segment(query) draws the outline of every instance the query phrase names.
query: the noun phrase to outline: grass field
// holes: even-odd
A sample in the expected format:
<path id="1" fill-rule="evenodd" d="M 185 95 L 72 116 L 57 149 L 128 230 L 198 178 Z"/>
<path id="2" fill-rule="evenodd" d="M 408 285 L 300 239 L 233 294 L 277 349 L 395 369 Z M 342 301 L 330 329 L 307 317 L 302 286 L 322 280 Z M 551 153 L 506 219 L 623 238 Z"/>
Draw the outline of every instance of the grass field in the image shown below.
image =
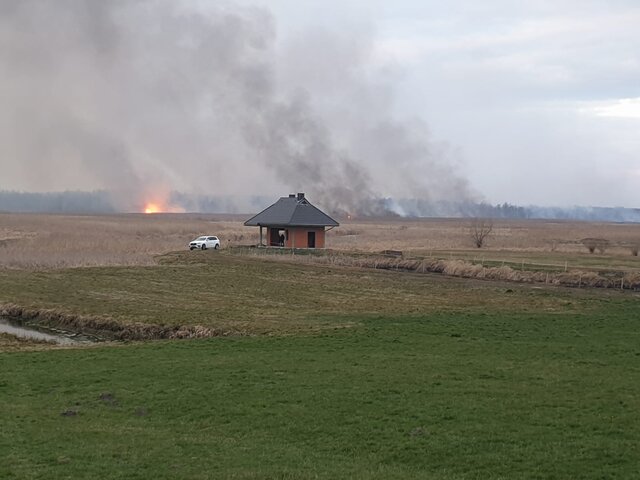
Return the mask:
<path id="1" fill-rule="evenodd" d="M 23 270 L 0 270 L 0 304 L 14 303 L 27 308 L 48 309 L 63 313 L 92 316 L 106 315 L 123 324 L 144 323 L 167 325 L 200 325 L 232 332 L 265 334 L 314 330 L 335 325 L 352 326 L 351 317 L 367 315 L 419 315 L 453 311 L 498 313 L 508 311 L 554 313 L 582 311 L 594 301 L 587 291 L 525 288 L 510 284 L 468 281 L 431 275 L 266 261 L 261 258 L 239 256 L 222 252 L 197 252 L 173 253 L 162 258 L 159 265 L 144 267 L 92 267 L 32 272 Z"/>
<path id="2" fill-rule="evenodd" d="M 82 318 L 105 318 L 122 325 L 202 326 L 233 335 L 208 339 L 109 343 L 69 348 L 0 336 L 0 479 L 114 478 L 249 479 L 349 478 L 516 479 L 628 479 L 640 473 L 640 294 L 631 291 L 565 288 L 309 263 L 236 254 L 232 248 L 216 252 L 177 252 L 154 257 L 149 249 L 134 265 L 86 262 L 81 268 L 56 268 L 31 262 L 25 249 L 25 263 L 0 267 L 0 303 Z M 621 254 L 608 254 L 600 261 L 634 261 Z M 63 251 L 64 264 L 74 264 L 71 251 Z"/>
<path id="3" fill-rule="evenodd" d="M 349 317 L 357 328 L 275 337 L 258 336 L 134 344 L 118 347 L 1 354 L 0 407 L 2 414 L 0 477 L 11 479 L 36 478 L 300 478 L 569 479 L 634 478 L 640 469 L 640 356 L 637 319 L 624 303 L 604 304 L 587 314 L 506 313 L 447 313 L 413 316 Z"/>

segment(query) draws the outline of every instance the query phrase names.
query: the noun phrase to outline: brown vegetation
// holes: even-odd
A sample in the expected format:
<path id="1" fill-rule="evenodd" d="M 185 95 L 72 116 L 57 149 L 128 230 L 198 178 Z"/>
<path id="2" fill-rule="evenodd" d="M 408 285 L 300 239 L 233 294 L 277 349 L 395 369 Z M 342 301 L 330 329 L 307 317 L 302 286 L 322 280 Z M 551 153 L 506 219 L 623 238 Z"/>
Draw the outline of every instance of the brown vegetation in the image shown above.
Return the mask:
<path id="1" fill-rule="evenodd" d="M 473 241 L 474 246 L 478 248 L 482 248 L 485 244 L 487 238 L 491 233 L 493 229 L 493 222 L 489 220 L 476 218 L 473 221 L 470 228 L 470 234 Z"/>
<path id="2" fill-rule="evenodd" d="M 34 320 L 40 325 L 84 333 L 91 332 L 96 333 L 108 340 L 138 340 L 161 339 L 194 338 L 206 338 L 241 333 L 235 332 L 223 331 L 219 329 L 195 325 L 173 325 L 169 326 L 144 323 L 126 323 L 102 316 L 80 315 L 71 314 L 52 309 L 30 309 L 11 304 L 0 305 L 0 315 L 21 320 Z"/>
<path id="3" fill-rule="evenodd" d="M 41 340 L 27 339 L 4 333 L 0 333 L 0 352 L 18 351 L 37 350 L 45 350 L 58 347 L 57 346 L 49 342 Z"/>
<path id="4" fill-rule="evenodd" d="M 588 250 L 592 255 L 597 249 L 600 254 L 604 254 L 610 242 L 606 239 L 598 238 L 585 238 L 580 241 Z"/>
<path id="5" fill-rule="evenodd" d="M 486 266 L 461 260 L 453 260 L 426 258 L 403 258 L 392 255 L 379 254 L 353 255 L 345 253 L 330 253 L 326 255 L 267 255 L 265 250 L 252 249 L 250 254 L 262 256 L 274 260 L 315 264 L 321 264 L 390 270 L 399 270 L 420 273 L 440 273 L 445 275 L 465 278 L 507 281 L 523 283 L 542 283 L 561 286 L 580 287 L 615 288 L 635 290 L 640 289 L 640 272 L 636 271 L 624 272 L 602 272 L 579 270 L 560 272 L 517 270 L 509 266 Z"/>
<path id="6" fill-rule="evenodd" d="M 187 243 L 199 234 L 209 233 L 220 236 L 223 247 L 258 244 L 258 229 L 242 226 L 246 216 L 186 214 L 159 214 L 151 215 L 133 214 L 90 216 L 23 214 L 0 214 L 0 268 L 38 269 L 112 265 L 153 265 L 158 254 L 186 249 Z M 521 261 L 554 264 L 589 270 L 595 263 L 608 267 L 638 269 L 638 264 L 629 252 L 637 256 L 640 233 L 640 225 L 538 220 L 493 220 L 490 244 L 483 244 L 482 259 L 515 263 Z M 402 251 L 406 256 L 445 257 L 473 262 L 479 251 L 469 246 L 469 221 L 465 219 L 435 219 L 372 218 L 364 219 L 341 220 L 341 226 L 327 232 L 327 247 L 337 251 L 378 252 L 385 250 Z M 586 254 L 581 238 L 607 238 L 606 258 Z"/>
<path id="7" fill-rule="evenodd" d="M 240 218 L 226 215 L 206 215 L 174 214 L 148 215 L 134 214 L 90 216 L 73 215 L 7 214 L 0 214 L 0 268 L 28 268 L 33 269 L 117 265 L 150 265 L 155 263 L 154 256 L 172 251 L 185 249 L 189 241 L 201 234 L 219 235 L 223 247 L 232 244 L 257 242 L 257 232 L 243 226 Z"/>
<path id="8" fill-rule="evenodd" d="M 341 221 L 341 226 L 327 233 L 327 244 L 329 248 L 341 250 L 380 251 L 387 249 L 401 250 L 407 252 L 428 253 L 432 251 L 465 251 L 469 249 L 469 219 L 413 219 L 391 218 L 389 219 L 360 219 Z M 584 238 L 607 238 L 610 243 L 606 253 L 614 255 L 629 255 L 628 245 L 637 244 L 640 238 L 640 224 L 617 224 L 598 222 L 527 220 L 504 220 L 494 219 L 490 244 L 485 244 L 482 250 L 488 252 L 523 252 L 572 254 L 584 252 L 584 245 L 579 241 Z M 342 231 L 350 231 L 348 235 L 338 234 Z"/>

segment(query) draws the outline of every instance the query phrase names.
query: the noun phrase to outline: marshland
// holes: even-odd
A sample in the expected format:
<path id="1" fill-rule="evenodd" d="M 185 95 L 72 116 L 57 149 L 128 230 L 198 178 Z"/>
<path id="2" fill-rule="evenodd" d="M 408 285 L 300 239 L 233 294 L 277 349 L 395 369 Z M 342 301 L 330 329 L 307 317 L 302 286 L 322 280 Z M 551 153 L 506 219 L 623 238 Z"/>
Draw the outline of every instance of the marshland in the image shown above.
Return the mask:
<path id="1" fill-rule="evenodd" d="M 630 248 L 638 238 L 638 225 L 624 224 L 496 220 L 482 248 L 474 247 L 469 219 L 351 219 L 327 234 L 327 251 L 315 252 L 255 248 L 258 232 L 242 225 L 244 216 L 179 214 L 81 216 L 0 214 L 0 307 L 5 315 L 35 325 L 98 336 L 104 341 L 70 346 L 0 335 L 0 407 L 4 413 L 0 432 L 1 476 L 8 478 L 60 478 L 90 476 L 105 478 L 425 478 L 630 478 L 638 469 L 640 354 L 637 344 L 640 294 L 615 282 L 638 274 L 640 262 Z M 189 252 L 187 243 L 200 234 L 219 235 L 223 249 Z M 611 279 L 610 288 L 548 281 L 573 274 Z M 590 252 L 584 238 L 606 238 L 606 250 Z M 422 267 L 439 263 L 443 268 L 435 272 Z M 540 275 L 539 281 L 528 281 L 525 275 Z"/>
<path id="2" fill-rule="evenodd" d="M 640 243 L 640 225 L 631 223 L 620 223 L 544 220 L 491 220 L 492 230 L 481 250 L 475 247 L 472 240 L 473 219 L 414 219 L 390 216 L 382 218 L 340 219 L 341 226 L 327 232 L 329 250 L 376 253 L 386 250 L 397 250 L 419 256 L 445 256 L 457 259 L 508 261 L 534 263 L 568 264 L 577 267 L 590 267 L 638 268 L 637 250 Z M 68 267 L 122 265 L 150 265 L 156 263 L 154 257 L 170 251 L 184 250 L 190 240 L 201 234 L 215 234 L 221 238 L 223 247 L 254 246 L 259 242 L 258 229 L 242 226 L 248 216 L 225 214 L 158 214 L 74 215 L 20 214 L 0 212 L 0 268 L 34 269 Z M 605 249 L 591 254 L 583 241 L 590 238 L 607 240 Z"/>

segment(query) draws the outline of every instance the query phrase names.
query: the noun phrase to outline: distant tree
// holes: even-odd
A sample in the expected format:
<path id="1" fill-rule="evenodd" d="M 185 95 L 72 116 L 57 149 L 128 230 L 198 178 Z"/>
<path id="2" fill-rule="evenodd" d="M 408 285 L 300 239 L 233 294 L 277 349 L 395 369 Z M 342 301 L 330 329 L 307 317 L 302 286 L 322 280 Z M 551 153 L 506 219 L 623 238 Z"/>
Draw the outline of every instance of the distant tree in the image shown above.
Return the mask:
<path id="1" fill-rule="evenodd" d="M 484 245 L 487 238 L 491 233 L 493 229 L 493 221 L 485 219 L 479 219 L 477 218 L 473 220 L 470 229 L 470 235 L 473 241 L 474 245 L 478 248 L 482 248 Z"/>

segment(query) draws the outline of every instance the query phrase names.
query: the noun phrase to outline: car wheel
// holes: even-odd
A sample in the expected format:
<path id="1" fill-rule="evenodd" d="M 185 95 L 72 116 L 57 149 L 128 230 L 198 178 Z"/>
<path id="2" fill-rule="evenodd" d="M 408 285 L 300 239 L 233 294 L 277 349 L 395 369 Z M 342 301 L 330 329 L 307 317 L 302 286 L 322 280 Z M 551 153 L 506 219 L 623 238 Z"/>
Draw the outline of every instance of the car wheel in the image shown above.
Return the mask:
<path id="1" fill-rule="evenodd" d="M 206 244 L 203 243 L 201 246 L 202 251 L 203 250 L 206 250 Z"/>
<path id="2" fill-rule="evenodd" d="M 218 248 L 219 250 L 219 244 L 215 244 L 214 248 L 217 250 Z"/>
<path id="3" fill-rule="evenodd" d="M 194 250 L 195 247 L 190 247 L 191 252 L 193 250 Z"/>

